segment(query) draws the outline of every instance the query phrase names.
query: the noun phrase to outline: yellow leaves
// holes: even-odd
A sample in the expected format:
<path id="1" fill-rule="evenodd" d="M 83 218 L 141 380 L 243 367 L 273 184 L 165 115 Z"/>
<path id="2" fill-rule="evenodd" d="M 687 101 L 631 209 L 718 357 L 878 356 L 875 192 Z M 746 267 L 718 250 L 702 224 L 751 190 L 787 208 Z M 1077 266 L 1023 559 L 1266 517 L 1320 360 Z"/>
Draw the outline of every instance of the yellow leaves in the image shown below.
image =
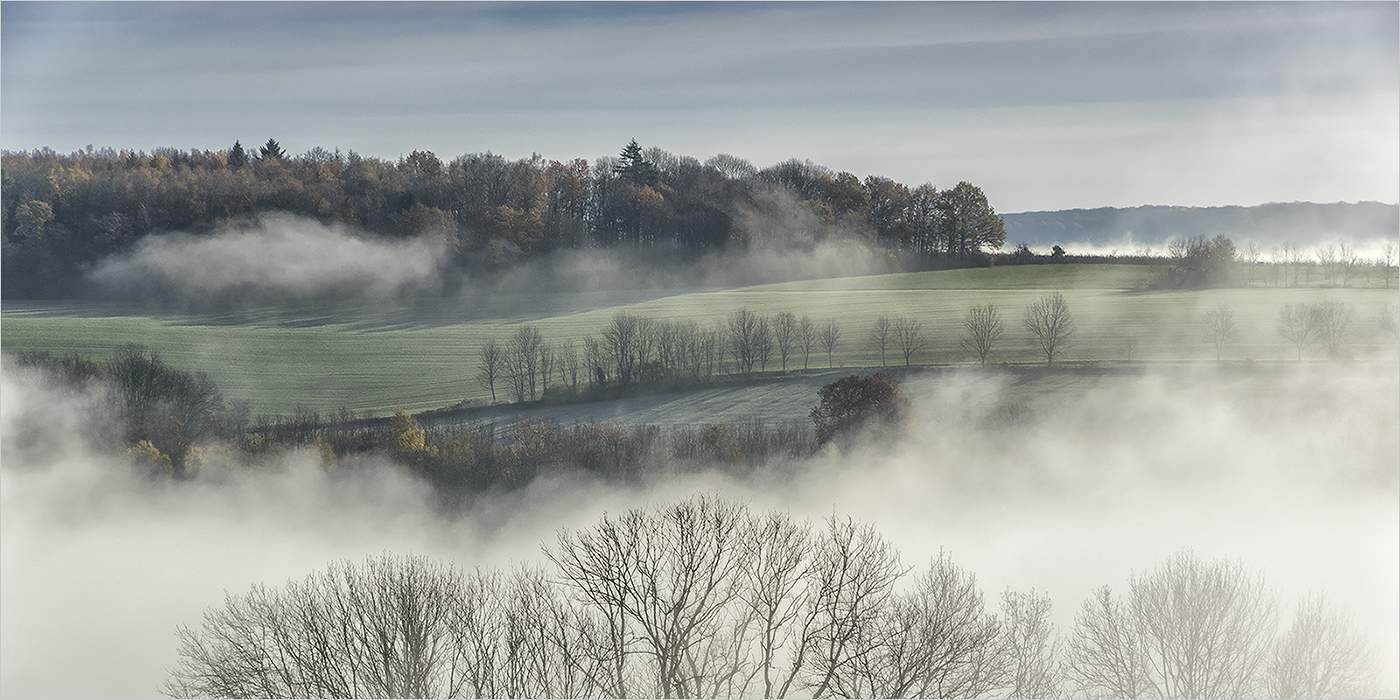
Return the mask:
<path id="1" fill-rule="evenodd" d="M 551 422 L 523 420 L 516 423 L 513 429 L 514 443 L 511 447 L 511 456 L 522 464 L 537 465 L 557 461 L 560 451 L 560 437 L 557 425 Z"/>
<path id="2" fill-rule="evenodd" d="M 135 465 L 147 468 L 162 473 L 168 474 L 173 472 L 172 458 L 162 453 L 148 440 L 142 440 L 137 443 L 128 447 L 126 451 L 127 455 Z"/>
<path id="3" fill-rule="evenodd" d="M 425 452 L 425 433 L 418 425 L 413 416 L 403 409 L 399 409 L 390 420 L 389 424 L 390 434 L 390 445 L 395 454 L 401 457 L 413 458 Z"/>
<path id="4" fill-rule="evenodd" d="M 16 234 L 23 236 L 26 242 L 42 240 L 46 228 L 54 219 L 54 213 L 52 208 L 48 203 L 43 201 L 34 200 L 17 207 L 14 215 L 16 226 Z"/>

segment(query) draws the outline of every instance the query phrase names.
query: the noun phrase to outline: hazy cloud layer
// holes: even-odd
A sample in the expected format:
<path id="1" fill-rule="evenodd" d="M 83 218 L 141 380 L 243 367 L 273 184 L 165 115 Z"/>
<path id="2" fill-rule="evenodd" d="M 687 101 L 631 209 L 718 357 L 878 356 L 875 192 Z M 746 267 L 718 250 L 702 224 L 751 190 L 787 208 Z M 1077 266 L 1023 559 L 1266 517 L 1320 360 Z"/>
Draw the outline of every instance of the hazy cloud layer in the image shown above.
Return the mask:
<path id="1" fill-rule="evenodd" d="M 234 300 L 260 302 L 320 298 L 379 298 L 408 293 L 432 292 L 441 288 L 440 266 L 447 259 L 445 241 L 426 235 L 399 241 L 360 237 L 339 226 L 328 227 L 311 220 L 283 215 L 267 215 L 251 226 L 224 229 L 209 235 L 171 234 L 145 237 L 130 252 L 103 260 L 88 278 L 105 297 L 215 304 Z"/>
<path id="2" fill-rule="evenodd" d="M 292 153 L 332 146 L 392 159 L 421 148 L 446 156 L 490 150 L 513 159 L 536 153 L 561 160 L 615 153 L 631 138 L 696 158 L 727 151 L 764 166 L 796 156 L 861 175 L 879 174 L 911 184 L 975 181 L 1002 212 L 1099 206 L 1256 204 L 1271 201 L 1393 200 L 1400 183 L 1400 40 L 1394 3 L 581 3 L 507 4 L 469 3 L 152 4 L 14 3 L 0 6 L 5 147 L 228 148 L 236 137 L 254 145 L 274 136 Z"/>
<path id="3" fill-rule="evenodd" d="M 748 501 L 755 511 L 778 507 L 815 520 L 837 512 L 875 523 L 902 551 L 906 565 L 920 566 L 944 547 L 992 595 L 1008 587 L 1050 592 L 1062 631 L 1096 585 L 1122 586 L 1131 572 L 1147 570 L 1184 546 L 1207 558 L 1234 557 L 1265 574 L 1287 607 L 1303 591 L 1321 588 L 1353 608 L 1381 646 L 1387 683 L 1396 683 L 1400 509 L 1396 501 L 1400 380 L 1394 367 L 1318 365 L 1300 370 L 1226 374 L 1203 369 L 1065 385 L 1067 390 L 1022 400 L 1021 410 L 1007 413 L 1002 381 L 967 372 L 906 384 L 920 417 L 904 443 L 827 453 L 805 463 L 772 466 L 749 480 L 714 474 L 674 474 L 633 486 L 608 485 L 571 474 L 544 477 L 523 491 L 487 494 L 461 512 L 437 512 L 424 486 L 376 460 L 328 474 L 311 455 L 293 455 L 258 472 L 210 469 L 197 481 L 175 484 L 131 475 L 99 445 L 73 437 L 100 433 L 91 397 L 63 395 L 6 365 L 0 407 L 0 577 L 0 695 L 150 696 L 175 662 L 175 625 L 197 623 L 203 610 L 255 582 L 279 585 L 337 559 L 391 551 L 444 557 L 463 567 L 541 560 L 539 549 L 561 527 L 590 526 L 602 514 L 706 491 Z M 985 433 L 976 428 L 995 415 L 1020 415 L 1021 421 Z"/>
<path id="4" fill-rule="evenodd" d="M 736 235 L 744 242 L 691 260 L 661 263 L 648 251 L 591 249 L 558 251 L 497 272 L 467 273 L 451 267 L 453 257 L 442 238 L 428 235 L 398 240 L 362 234 L 344 226 L 326 226 L 310 219 L 284 214 L 263 215 L 255 224 L 225 229 L 208 235 L 178 233 L 146 237 L 127 253 L 104 259 L 87 278 L 102 298 L 186 306 L 240 306 L 312 299 L 387 299 L 411 295 L 562 292 L 655 289 L 712 289 L 797 280 L 890 272 L 890 261 L 857 239 L 833 233 L 829 239 L 814 244 L 811 232 L 818 224 L 786 197 L 763 212 L 743 211 L 736 218 Z"/>
<path id="5" fill-rule="evenodd" d="M 616 289 L 717 289 L 799 280 L 878 274 L 892 271 L 891 262 L 883 253 L 869 247 L 863 237 L 832 229 L 820 242 L 812 239 L 822 226 L 788 194 L 771 192 L 759 210 L 746 207 L 734 214 L 735 242 L 730 248 L 708 252 L 697 259 L 674 264 L 659 264 L 648 251 L 590 249 L 562 251 L 524 264 L 493 277 L 465 280 L 464 287 L 469 292 L 581 291 Z"/>

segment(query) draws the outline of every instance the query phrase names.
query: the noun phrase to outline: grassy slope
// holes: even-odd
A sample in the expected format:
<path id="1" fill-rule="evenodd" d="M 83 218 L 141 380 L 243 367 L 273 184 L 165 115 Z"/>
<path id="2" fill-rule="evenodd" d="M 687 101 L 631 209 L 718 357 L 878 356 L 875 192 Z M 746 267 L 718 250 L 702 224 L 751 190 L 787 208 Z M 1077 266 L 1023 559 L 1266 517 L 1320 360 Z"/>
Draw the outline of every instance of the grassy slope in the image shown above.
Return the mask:
<path id="1" fill-rule="evenodd" d="M 702 324 L 720 323 L 732 310 L 745 306 L 769 313 L 792 311 L 820 322 L 836 317 L 843 325 L 843 340 L 834 360 L 837 366 L 878 366 L 880 358 L 865 338 L 875 317 L 909 315 L 921 319 L 930 341 L 913 362 L 936 364 L 969 362 L 958 341 L 961 315 L 973 304 L 992 303 L 1001 307 L 1008 330 L 994 361 L 1037 362 L 1020 325 L 1021 309 L 1051 288 L 1065 293 L 1080 329 L 1066 359 L 1087 361 L 1200 359 L 1212 356 L 1201 335 L 1200 318 L 1208 307 L 1227 302 L 1237 311 L 1241 336 L 1227 351 L 1226 358 L 1291 359 L 1292 353 L 1274 334 L 1273 321 L 1282 304 L 1339 297 L 1356 305 L 1360 353 L 1371 353 L 1377 310 L 1396 299 L 1395 290 L 1258 288 L 1176 292 L 1134 292 L 1152 271 L 1125 265 L 1056 265 L 945 271 L 807 281 L 689 294 L 635 293 L 518 296 L 509 298 L 442 300 L 378 307 L 322 305 L 229 314 L 152 314 L 111 304 L 55 302 L 6 303 L 0 323 L 0 342 L 5 352 L 40 349 L 102 357 L 123 342 L 141 342 L 156 348 L 174 365 L 211 372 L 230 395 L 252 399 L 255 413 L 289 413 L 300 403 L 322 411 L 343 407 L 384 414 L 398 407 L 420 410 L 487 396 L 474 379 L 477 350 L 487 338 L 505 339 L 518 323 L 538 323 L 548 342 L 580 341 L 584 335 L 597 332 L 618 309 L 656 318 L 691 318 Z M 812 356 L 812 368 L 827 366 L 820 349 Z M 903 363 L 892 346 L 887 361 Z"/>

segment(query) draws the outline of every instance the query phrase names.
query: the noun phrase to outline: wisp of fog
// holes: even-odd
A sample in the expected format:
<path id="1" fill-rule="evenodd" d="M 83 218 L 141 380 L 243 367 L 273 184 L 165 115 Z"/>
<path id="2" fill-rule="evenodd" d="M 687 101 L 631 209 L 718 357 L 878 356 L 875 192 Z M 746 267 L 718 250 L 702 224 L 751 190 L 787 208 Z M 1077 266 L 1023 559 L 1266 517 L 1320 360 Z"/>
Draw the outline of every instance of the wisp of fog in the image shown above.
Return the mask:
<path id="1" fill-rule="evenodd" d="M 479 262 L 462 265 L 446 238 L 428 233 L 396 240 L 367 235 L 343 224 L 328 225 L 291 214 L 269 214 L 206 234 L 174 233 L 144 237 L 130 250 L 101 260 L 86 279 L 95 294 L 104 299 L 198 307 L 236 307 L 322 299 L 385 300 L 440 294 L 474 295 L 531 292 L 582 292 L 625 289 L 707 289 L 796 280 L 889 272 L 889 262 L 857 238 L 837 236 L 813 243 L 811 216 L 784 195 L 771 195 L 784 200 L 762 210 L 737 211 L 735 223 L 743 243 L 672 264 L 656 252 L 593 248 L 558 250 L 496 270 Z"/>
<path id="2" fill-rule="evenodd" d="M 314 454 L 295 453 L 261 469 L 211 468 L 180 482 L 141 476 L 111 451 L 99 397 L 56 388 L 6 362 L 0 411 L 0 518 L 0 655 L 4 696 L 152 696 L 176 663 L 176 625 L 198 626 L 203 611 L 257 582 L 277 587 L 343 557 L 354 561 L 385 552 L 436 556 L 463 568 L 543 561 L 541 545 L 553 543 L 558 528 L 588 527 L 602 515 L 706 492 L 747 502 L 753 511 L 780 509 L 814 521 L 837 513 L 872 523 L 900 549 L 905 566 L 924 567 L 941 549 L 972 573 L 989 597 L 1009 588 L 1050 593 L 1061 633 L 1067 635 L 1075 611 L 1094 588 L 1107 584 L 1120 591 L 1130 574 L 1147 570 L 1186 547 L 1206 558 L 1229 558 L 1265 575 L 1287 610 L 1302 593 L 1321 589 L 1353 610 L 1380 648 L 1387 688 L 1396 684 L 1400 620 L 1400 508 L 1396 465 L 1400 462 L 1400 377 L 1394 364 L 1323 364 L 1235 371 L 1181 369 L 1089 381 L 1029 400 L 1014 397 L 1014 376 L 965 371 L 911 376 L 903 386 L 918 412 L 911 429 L 900 441 L 829 450 L 809 460 L 765 467 L 744 478 L 711 472 L 653 475 L 640 484 L 612 484 L 573 473 L 550 474 L 517 491 L 483 493 L 461 507 L 443 508 L 425 486 L 382 458 L 328 470 Z"/>
<path id="3" fill-rule="evenodd" d="M 209 234 L 174 233 L 144 237 L 131 251 L 104 259 L 87 278 L 103 296 L 142 301 L 179 299 L 192 304 L 215 304 L 237 299 L 255 302 L 336 297 L 377 298 L 441 290 L 447 242 L 440 237 L 422 235 L 396 241 L 358 236 L 345 225 L 326 226 L 310 219 L 273 213 L 246 225 L 226 227 Z"/>

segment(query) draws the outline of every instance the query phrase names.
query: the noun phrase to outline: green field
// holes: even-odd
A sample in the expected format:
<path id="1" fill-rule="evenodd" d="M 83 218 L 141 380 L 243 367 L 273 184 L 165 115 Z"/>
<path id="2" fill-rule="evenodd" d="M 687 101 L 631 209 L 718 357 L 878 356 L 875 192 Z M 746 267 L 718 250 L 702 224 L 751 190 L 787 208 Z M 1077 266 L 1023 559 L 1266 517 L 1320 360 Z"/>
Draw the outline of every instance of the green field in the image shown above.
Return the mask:
<path id="1" fill-rule="evenodd" d="M 960 319 L 970 305 L 992 303 L 1001 308 L 1008 332 L 991 359 L 997 362 L 1037 363 L 1020 321 L 1023 308 L 1050 289 L 1064 293 L 1080 330 L 1063 359 L 1074 362 L 1173 361 L 1215 359 L 1202 334 L 1201 318 L 1209 307 L 1224 303 L 1235 309 L 1241 334 L 1225 353 L 1226 359 L 1291 360 L 1294 352 L 1274 332 L 1274 321 L 1282 304 L 1339 299 L 1356 308 L 1352 350 L 1358 358 L 1395 358 L 1395 342 L 1379 332 L 1379 313 L 1398 298 L 1395 289 L 1249 288 L 1175 292 L 1140 292 L 1152 269 L 1127 265 L 1058 265 L 942 271 L 806 281 L 715 291 L 670 291 L 516 295 L 429 300 L 388 304 L 313 304 L 229 313 L 157 312 L 122 304 L 90 302 L 6 302 L 0 313 L 0 345 L 7 354 L 33 349 L 103 358 L 118 344 L 136 342 L 156 348 L 173 366 L 210 372 L 229 396 L 250 399 L 255 414 L 290 414 L 298 404 L 326 412 L 342 407 L 384 415 L 401 406 L 416 411 L 488 397 L 475 380 L 477 351 L 488 338 L 504 339 L 521 323 L 537 323 L 549 343 L 575 341 L 599 331 L 618 310 L 660 319 L 693 319 L 703 325 L 718 323 L 738 308 L 811 315 L 819 324 L 832 317 L 842 322 L 843 338 L 834 364 L 847 367 L 878 366 L 880 357 L 865 338 L 877 316 L 912 316 L 921 320 L 929 341 L 914 364 L 970 364 L 973 358 L 959 347 Z M 827 367 L 823 352 L 813 353 L 812 368 Z M 888 362 L 903 364 L 892 346 Z"/>

